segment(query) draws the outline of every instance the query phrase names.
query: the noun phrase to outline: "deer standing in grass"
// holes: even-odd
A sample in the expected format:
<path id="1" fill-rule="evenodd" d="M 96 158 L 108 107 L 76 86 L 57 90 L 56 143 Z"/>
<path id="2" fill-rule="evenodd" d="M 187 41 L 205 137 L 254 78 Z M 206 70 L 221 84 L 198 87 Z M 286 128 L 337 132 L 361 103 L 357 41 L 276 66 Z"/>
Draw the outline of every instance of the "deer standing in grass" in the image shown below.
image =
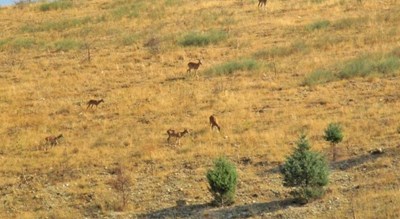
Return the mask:
<path id="1" fill-rule="evenodd" d="M 47 150 L 47 145 L 54 146 L 55 146 L 60 143 L 59 142 L 58 140 L 61 138 L 63 138 L 63 135 L 61 134 L 57 136 L 49 136 L 45 138 L 46 144 L 45 150 Z"/>
<path id="2" fill-rule="evenodd" d="M 102 99 L 99 100 L 89 100 L 87 103 L 88 107 L 87 105 L 87 109 L 92 108 L 94 107 L 92 106 L 96 106 L 96 109 L 98 105 L 102 102 L 104 102 L 104 100 Z"/>
<path id="3" fill-rule="evenodd" d="M 259 0 L 258 7 L 264 7 L 265 10 L 266 5 L 268 0 Z"/>
<path id="4" fill-rule="evenodd" d="M 197 63 L 193 62 L 189 62 L 188 64 L 188 68 L 187 73 L 190 73 L 192 69 L 194 69 L 196 77 L 198 77 L 197 73 L 197 69 L 198 69 L 200 65 L 202 65 L 201 61 L 199 58 Z"/>
<path id="5" fill-rule="evenodd" d="M 215 126 L 218 130 L 219 132 L 220 130 L 221 129 L 219 124 L 218 123 L 217 118 L 213 115 L 212 114 L 209 118 L 210 126 L 211 124 L 211 128 L 212 130 Z"/>
<path id="6" fill-rule="evenodd" d="M 175 137 L 176 139 L 175 145 L 177 143 L 179 146 L 180 144 L 180 137 L 181 139 L 184 135 L 189 133 L 190 132 L 186 129 L 183 130 L 185 131 L 179 132 L 178 132 L 172 129 L 168 129 L 170 130 L 167 130 L 168 138 L 167 140 L 169 144 L 171 137 Z"/>

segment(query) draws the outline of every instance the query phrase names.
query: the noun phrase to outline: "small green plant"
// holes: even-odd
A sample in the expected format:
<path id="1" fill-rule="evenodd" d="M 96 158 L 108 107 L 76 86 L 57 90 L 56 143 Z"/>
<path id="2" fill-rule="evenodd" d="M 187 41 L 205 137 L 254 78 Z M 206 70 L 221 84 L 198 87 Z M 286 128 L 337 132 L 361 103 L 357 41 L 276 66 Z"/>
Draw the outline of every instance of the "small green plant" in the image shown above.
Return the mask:
<path id="1" fill-rule="evenodd" d="M 57 1 L 53 1 L 46 3 L 44 3 L 39 6 L 39 10 L 43 11 L 56 10 L 62 10 L 67 9 L 72 7 L 72 1 L 68 0 L 55 0 Z"/>
<path id="2" fill-rule="evenodd" d="M 305 78 L 302 84 L 303 85 L 312 86 L 321 83 L 326 83 L 331 81 L 335 79 L 335 77 L 331 71 L 319 69 L 313 72 Z"/>
<path id="3" fill-rule="evenodd" d="M 332 147 L 333 161 L 336 161 L 336 145 L 342 141 L 343 139 L 343 133 L 340 124 L 334 123 L 330 123 L 326 129 L 325 132 L 324 139 L 329 142 L 330 142 Z"/>
<path id="4" fill-rule="evenodd" d="M 259 59 L 271 58 L 282 57 L 288 56 L 297 53 L 307 53 L 309 50 L 309 46 L 302 41 L 295 41 L 289 46 L 275 46 L 271 48 L 265 49 L 260 50 L 254 53 L 253 53 L 252 57 Z"/>
<path id="5" fill-rule="evenodd" d="M 238 178 L 236 169 L 235 165 L 222 156 L 214 161 L 214 169 L 208 170 L 207 175 L 208 182 L 210 186 L 210 191 L 214 197 L 214 205 L 221 206 L 233 204 L 236 190 L 237 182 L 237 178 Z"/>
<path id="6" fill-rule="evenodd" d="M 207 75 L 230 75 L 238 71 L 252 71 L 257 70 L 260 66 L 260 65 L 256 60 L 250 59 L 240 59 L 242 60 L 237 60 L 231 61 L 218 65 L 206 70 L 205 73 Z"/>
<path id="7" fill-rule="evenodd" d="M 329 27 L 331 23 L 329 22 L 331 21 L 325 20 L 320 20 L 315 22 L 314 22 L 309 25 L 308 25 L 306 29 L 310 31 L 313 31 L 323 29 Z"/>
<path id="8" fill-rule="evenodd" d="M 82 46 L 83 48 L 83 43 L 72 39 L 64 39 L 59 41 L 58 41 L 54 43 L 54 49 L 57 51 L 67 51 L 81 48 Z"/>
<path id="9" fill-rule="evenodd" d="M 294 187 L 294 189 L 291 193 L 297 202 L 304 204 L 323 196 L 325 191 L 324 187 L 329 183 L 329 172 L 328 165 L 325 158 L 320 153 L 311 151 L 310 149 L 310 145 L 305 135 L 302 135 L 297 143 L 297 147 L 291 156 L 287 158 L 281 170 L 284 177 L 283 184 L 286 187 Z"/>
<path id="10" fill-rule="evenodd" d="M 218 30 L 214 30 L 204 33 L 192 32 L 185 35 L 179 42 L 179 44 L 186 47 L 187 46 L 205 46 L 211 44 L 216 44 L 224 40 L 228 37 L 228 34 L 224 31 Z"/>
<path id="11" fill-rule="evenodd" d="M 33 32 L 55 31 L 63 31 L 70 28 L 78 27 L 82 25 L 90 23 L 93 20 L 89 17 L 85 17 L 83 18 L 69 19 L 65 19 L 57 21 L 50 21 L 46 22 L 36 25 L 25 25 L 21 27 L 21 31 L 30 33 Z"/>

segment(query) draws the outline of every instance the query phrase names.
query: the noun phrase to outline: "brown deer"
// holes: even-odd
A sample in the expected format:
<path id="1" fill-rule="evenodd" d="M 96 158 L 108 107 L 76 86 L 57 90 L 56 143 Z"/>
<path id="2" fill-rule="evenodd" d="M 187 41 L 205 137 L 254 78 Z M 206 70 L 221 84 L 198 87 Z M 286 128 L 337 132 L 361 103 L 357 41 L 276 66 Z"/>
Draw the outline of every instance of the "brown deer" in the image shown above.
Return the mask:
<path id="1" fill-rule="evenodd" d="M 45 138 L 46 144 L 51 146 L 55 146 L 60 143 L 59 142 L 58 140 L 61 138 L 63 138 L 63 135 L 61 134 L 57 136 L 49 136 Z M 47 146 L 46 145 L 45 150 L 47 150 Z"/>
<path id="2" fill-rule="evenodd" d="M 188 64 L 188 68 L 187 73 L 190 73 L 193 68 L 195 72 L 195 74 L 198 78 L 197 72 L 197 68 L 198 69 L 200 65 L 202 65 L 201 61 L 199 58 L 197 63 L 193 62 L 189 62 Z"/>
<path id="3" fill-rule="evenodd" d="M 183 130 L 185 131 L 179 132 L 174 131 L 176 130 L 171 129 L 167 130 L 168 138 L 167 140 L 169 144 L 171 137 L 175 137 L 176 139 L 175 145 L 177 142 L 178 144 L 179 146 L 180 144 L 180 137 L 181 139 L 184 135 L 189 133 L 190 132 L 186 129 Z"/>
<path id="4" fill-rule="evenodd" d="M 87 103 L 88 107 L 87 105 L 87 109 L 92 108 L 94 107 L 92 106 L 96 106 L 97 109 L 97 105 L 98 105 L 102 102 L 104 102 L 104 100 L 102 99 L 98 100 L 89 100 Z"/>
<path id="5" fill-rule="evenodd" d="M 264 7 L 265 10 L 266 5 L 268 0 L 259 0 L 258 7 Z"/>
<path id="6" fill-rule="evenodd" d="M 220 129 L 220 125 L 219 125 L 217 120 L 215 116 L 213 115 L 212 114 L 209 118 L 210 126 L 211 124 L 211 128 L 212 130 L 215 126 L 218 130 L 219 132 L 221 128 Z"/>

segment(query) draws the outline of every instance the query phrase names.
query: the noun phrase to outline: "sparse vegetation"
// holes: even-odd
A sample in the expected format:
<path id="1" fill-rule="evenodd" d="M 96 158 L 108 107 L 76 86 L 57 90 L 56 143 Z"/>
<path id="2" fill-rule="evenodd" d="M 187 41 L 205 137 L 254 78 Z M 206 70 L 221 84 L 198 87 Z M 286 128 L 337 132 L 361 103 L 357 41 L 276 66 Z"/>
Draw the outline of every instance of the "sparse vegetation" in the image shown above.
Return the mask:
<path id="1" fill-rule="evenodd" d="M 115 209 L 121 211 L 125 209 L 126 208 L 129 201 L 130 192 L 131 192 L 132 181 L 130 177 L 125 173 L 126 169 L 126 168 L 119 165 L 113 171 L 113 172 L 116 176 L 116 178 L 109 181 L 109 185 L 119 194 L 120 198 L 120 203 L 119 205 L 115 207 Z"/>
<path id="2" fill-rule="evenodd" d="M 90 17 L 83 17 L 85 18 L 64 19 L 56 21 L 50 21 L 41 23 L 37 25 L 33 25 L 31 24 L 22 26 L 21 29 L 22 32 L 32 33 L 35 32 L 59 31 L 64 31 L 71 28 L 75 28 L 90 23 L 88 22 L 92 22 Z"/>
<path id="3" fill-rule="evenodd" d="M 183 36 L 181 40 L 179 42 L 180 45 L 185 46 L 206 46 L 210 44 L 215 44 L 227 39 L 228 35 L 225 31 L 217 30 L 213 30 L 204 33 L 194 32 L 189 33 Z"/>
<path id="4" fill-rule="evenodd" d="M 81 48 L 84 44 L 82 42 L 72 39 L 64 39 L 59 41 L 58 41 L 54 43 L 54 49 L 57 51 L 66 51 L 73 50 Z"/>
<path id="5" fill-rule="evenodd" d="M 217 65 L 206 70 L 205 73 L 206 75 L 213 76 L 230 75 L 238 71 L 252 71 L 256 70 L 260 68 L 260 64 L 255 60 L 251 59 L 239 59 L 241 60 L 236 60 Z"/>
<path id="6" fill-rule="evenodd" d="M 235 196 L 236 189 L 237 183 L 237 173 L 236 168 L 233 163 L 232 163 L 224 157 L 220 157 L 214 161 L 214 165 L 213 169 L 208 170 L 207 175 L 208 182 L 210 186 L 210 191 L 214 198 L 214 204 L 218 206 L 222 206 L 229 205 L 233 204 Z"/>
<path id="7" fill-rule="evenodd" d="M 330 23 L 331 25 L 330 21 L 326 20 L 318 20 L 320 21 L 316 21 L 311 24 L 307 26 L 307 30 L 312 31 L 323 29 L 329 27 Z"/>
<path id="8" fill-rule="evenodd" d="M 295 41 L 289 46 L 283 46 L 279 47 L 275 46 L 271 48 L 267 49 L 263 49 L 258 51 L 254 53 L 253 54 L 252 56 L 257 59 L 274 58 L 284 57 L 289 56 L 296 53 L 301 53 L 306 54 L 309 50 L 308 46 L 302 41 Z"/>
<path id="9" fill-rule="evenodd" d="M 58 10 L 64 10 L 72 7 L 72 5 L 73 5 L 71 0 L 55 0 L 50 2 L 42 3 L 39 7 L 39 8 L 41 11 Z"/>
<path id="10" fill-rule="evenodd" d="M 339 70 L 336 73 L 331 70 L 325 69 L 319 69 L 315 71 L 306 77 L 303 82 L 304 85 L 313 85 L 343 79 L 348 79 L 356 77 L 365 77 L 375 75 L 379 75 L 388 76 L 397 75 L 400 68 L 400 58 L 395 55 L 395 49 L 393 52 L 386 55 L 365 55 L 360 57 L 343 63 L 338 65 Z M 330 68 L 334 69 L 333 67 Z"/>
<path id="11" fill-rule="evenodd" d="M 283 184 L 286 187 L 294 187 L 294 189 L 291 193 L 297 202 L 305 204 L 324 195 L 325 191 L 325 187 L 329 181 L 329 172 L 327 163 L 324 157 L 319 153 L 311 151 L 311 147 L 305 135 L 302 135 L 297 143 L 297 147 L 291 156 L 286 159 L 281 171 L 284 177 Z"/>

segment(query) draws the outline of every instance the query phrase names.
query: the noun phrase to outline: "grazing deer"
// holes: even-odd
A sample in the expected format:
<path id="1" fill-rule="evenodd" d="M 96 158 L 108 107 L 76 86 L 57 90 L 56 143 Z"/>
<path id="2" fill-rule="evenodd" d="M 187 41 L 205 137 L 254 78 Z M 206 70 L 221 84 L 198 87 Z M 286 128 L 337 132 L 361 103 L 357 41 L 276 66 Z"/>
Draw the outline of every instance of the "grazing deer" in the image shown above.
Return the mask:
<path id="1" fill-rule="evenodd" d="M 258 7 L 264 7 L 265 10 L 266 5 L 268 0 L 259 0 Z"/>
<path id="2" fill-rule="evenodd" d="M 184 135 L 189 133 L 190 132 L 186 129 L 183 130 L 185 131 L 179 132 L 174 131 L 176 130 L 171 129 L 167 130 L 168 138 L 167 140 L 169 144 L 171 137 L 175 137 L 176 139 L 175 145 L 177 142 L 178 144 L 179 146 L 180 144 L 180 137 L 181 139 Z"/>
<path id="3" fill-rule="evenodd" d="M 97 108 L 97 104 L 98 105 L 102 102 L 104 102 L 104 100 L 102 99 L 98 100 L 89 100 L 87 103 L 88 106 L 87 109 L 92 108 L 94 107 L 92 106 L 96 106 Z"/>
<path id="4" fill-rule="evenodd" d="M 201 61 L 199 58 L 197 63 L 193 62 L 189 62 L 188 64 L 188 68 L 187 73 L 191 72 L 192 69 L 194 69 L 196 77 L 197 75 L 198 77 L 197 73 L 197 69 L 198 69 L 200 65 L 202 65 Z"/>
<path id="5" fill-rule="evenodd" d="M 210 126 L 211 124 L 211 128 L 212 130 L 215 126 L 218 130 L 219 132 L 220 130 L 220 125 L 219 125 L 217 120 L 215 116 L 213 115 L 212 114 L 209 118 Z"/>
<path id="6" fill-rule="evenodd" d="M 49 136 L 45 138 L 46 144 L 52 146 L 54 146 L 58 144 L 59 142 L 58 140 L 61 138 L 63 138 L 63 135 L 61 134 L 57 136 Z M 47 150 L 47 146 L 46 145 L 45 150 Z"/>

